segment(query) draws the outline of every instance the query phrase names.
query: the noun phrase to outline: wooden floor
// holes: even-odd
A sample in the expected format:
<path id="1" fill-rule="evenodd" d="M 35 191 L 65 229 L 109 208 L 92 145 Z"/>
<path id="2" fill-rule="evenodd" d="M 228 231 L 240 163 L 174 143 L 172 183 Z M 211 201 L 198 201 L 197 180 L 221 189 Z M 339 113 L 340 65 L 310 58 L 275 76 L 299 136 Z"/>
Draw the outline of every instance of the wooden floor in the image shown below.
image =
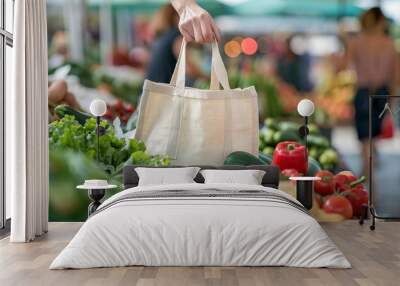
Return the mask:
<path id="1" fill-rule="evenodd" d="M 49 233 L 36 241 L 28 244 L 10 244 L 7 238 L 0 241 L 0 285 L 5 286 L 30 285 L 50 285 L 57 286 L 66 285 L 70 286 L 81 285 L 132 285 L 143 286 L 164 285 L 168 286 L 193 285 L 259 286 L 264 285 L 347 285 L 380 285 L 385 286 L 400 285 L 400 222 L 378 222 L 376 232 L 370 232 L 367 225 L 359 226 L 355 220 L 339 224 L 323 224 L 324 228 L 351 262 L 354 268 L 348 270 L 330 269 L 311 269 L 280 267 L 134 267 L 79 270 L 48 270 L 49 265 L 54 258 L 62 249 L 77 231 L 81 224 L 77 223 L 51 223 Z"/>

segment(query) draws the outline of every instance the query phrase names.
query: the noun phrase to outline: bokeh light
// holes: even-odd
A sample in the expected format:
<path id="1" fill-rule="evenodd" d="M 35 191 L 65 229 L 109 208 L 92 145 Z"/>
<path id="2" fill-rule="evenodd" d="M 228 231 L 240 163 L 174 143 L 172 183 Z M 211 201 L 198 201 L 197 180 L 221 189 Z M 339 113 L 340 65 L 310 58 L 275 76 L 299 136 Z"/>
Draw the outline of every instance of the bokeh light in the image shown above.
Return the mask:
<path id="1" fill-rule="evenodd" d="M 252 55 L 256 53 L 258 48 L 258 44 L 257 44 L 256 40 L 250 37 L 243 39 L 243 41 L 241 43 L 241 48 L 244 54 L 248 55 Z"/>
<path id="2" fill-rule="evenodd" d="M 230 41 L 228 41 L 224 46 L 224 51 L 227 56 L 231 58 L 234 58 L 240 55 L 241 51 L 241 47 L 239 42 L 232 40 Z"/>

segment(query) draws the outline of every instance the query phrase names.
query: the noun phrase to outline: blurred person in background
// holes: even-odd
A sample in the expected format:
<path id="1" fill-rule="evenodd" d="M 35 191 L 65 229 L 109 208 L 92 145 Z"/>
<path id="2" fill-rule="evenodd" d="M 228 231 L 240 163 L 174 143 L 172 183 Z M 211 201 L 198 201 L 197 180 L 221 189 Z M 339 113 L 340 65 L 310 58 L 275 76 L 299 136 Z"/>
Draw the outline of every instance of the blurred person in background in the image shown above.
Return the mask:
<path id="1" fill-rule="evenodd" d="M 194 41 L 198 43 L 204 43 L 213 41 L 215 39 L 220 41 L 220 36 L 219 31 L 210 15 L 193 0 L 172 0 L 170 4 L 163 6 L 154 17 L 151 28 L 154 38 L 151 51 L 150 61 L 147 67 L 146 78 L 150 80 L 158 82 L 169 83 L 171 78 L 178 58 L 183 36 L 187 42 Z M 187 74 L 197 79 L 207 79 L 208 77 L 192 61 L 189 52 L 187 58 Z"/>
<path id="2" fill-rule="evenodd" d="M 295 38 L 295 34 L 286 39 L 285 42 L 283 55 L 278 59 L 277 64 L 277 73 L 280 79 L 289 84 L 293 86 L 297 91 L 302 92 L 310 92 L 312 89 L 312 85 L 310 79 L 310 73 L 311 61 L 310 56 L 306 53 L 299 55 L 293 51 L 293 39 Z"/>
<path id="3" fill-rule="evenodd" d="M 57 31 L 52 38 L 51 44 L 49 49 L 49 53 L 52 55 L 49 57 L 48 64 L 49 68 L 53 68 L 58 67 L 64 63 L 68 58 L 69 57 L 68 50 L 67 36 L 65 32 L 63 31 Z"/>
<path id="4" fill-rule="evenodd" d="M 340 68 L 353 67 L 357 76 L 357 92 L 354 100 L 355 116 L 355 122 L 358 138 L 362 145 L 362 153 L 363 165 L 362 174 L 368 174 L 369 136 L 369 128 L 368 124 L 369 114 L 369 95 L 384 95 L 395 94 L 395 85 L 397 69 L 396 64 L 396 52 L 394 42 L 387 34 L 387 22 L 385 16 L 379 7 L 374 7 L 363 13 L 360 18 L 361 29 L 361 33 L 348 41 L 345 56 Z M 374 138 L 381 134 L 382 123 L 383 117 L 379 118 L 379 116 L 385 107 L 386 99 L 374 99 L 372 109 L 372 137 Z"/>

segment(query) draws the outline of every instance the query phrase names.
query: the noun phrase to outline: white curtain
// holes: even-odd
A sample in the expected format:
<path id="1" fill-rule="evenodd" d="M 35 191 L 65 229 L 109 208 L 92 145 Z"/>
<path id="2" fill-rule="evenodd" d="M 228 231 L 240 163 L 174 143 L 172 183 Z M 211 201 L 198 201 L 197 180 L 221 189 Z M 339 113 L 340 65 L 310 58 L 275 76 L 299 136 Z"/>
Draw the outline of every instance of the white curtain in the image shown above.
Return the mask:
<path id="1" fill-rule="evenodd" d="M 14 62 L 12 87 L 13 91 L 10 97 L 6 98 L 6 187 L 11 189 L 11 233 L 10 242 L 27 242 L 32 240 L 46 232 L 48 227 L 48 135 L 47 131 L 48 125 L 47 70 L 47 35 L 46 0 L 17 0 L 15 4 L 14 31 L 14 46 L 13 50 Z"/>

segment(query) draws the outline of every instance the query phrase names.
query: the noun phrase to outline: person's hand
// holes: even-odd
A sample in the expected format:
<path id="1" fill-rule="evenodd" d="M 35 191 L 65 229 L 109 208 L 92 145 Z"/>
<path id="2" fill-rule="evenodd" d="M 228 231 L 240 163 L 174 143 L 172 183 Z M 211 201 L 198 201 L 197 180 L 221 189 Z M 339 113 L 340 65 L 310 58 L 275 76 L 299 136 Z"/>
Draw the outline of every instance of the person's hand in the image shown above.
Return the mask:
<path id="1" fill-rule="evenodd" d="M 200 43 L 212 42 L 214 40 L 220 41 L 220 32 L 213 19 L 208 12 L 192 1 L 183 1 L 182 5 L 178 8 L 174 5 L 177 10 L 180 17 L 179 25 L 179 29 L 186 41 L 194 41 Z"/>

